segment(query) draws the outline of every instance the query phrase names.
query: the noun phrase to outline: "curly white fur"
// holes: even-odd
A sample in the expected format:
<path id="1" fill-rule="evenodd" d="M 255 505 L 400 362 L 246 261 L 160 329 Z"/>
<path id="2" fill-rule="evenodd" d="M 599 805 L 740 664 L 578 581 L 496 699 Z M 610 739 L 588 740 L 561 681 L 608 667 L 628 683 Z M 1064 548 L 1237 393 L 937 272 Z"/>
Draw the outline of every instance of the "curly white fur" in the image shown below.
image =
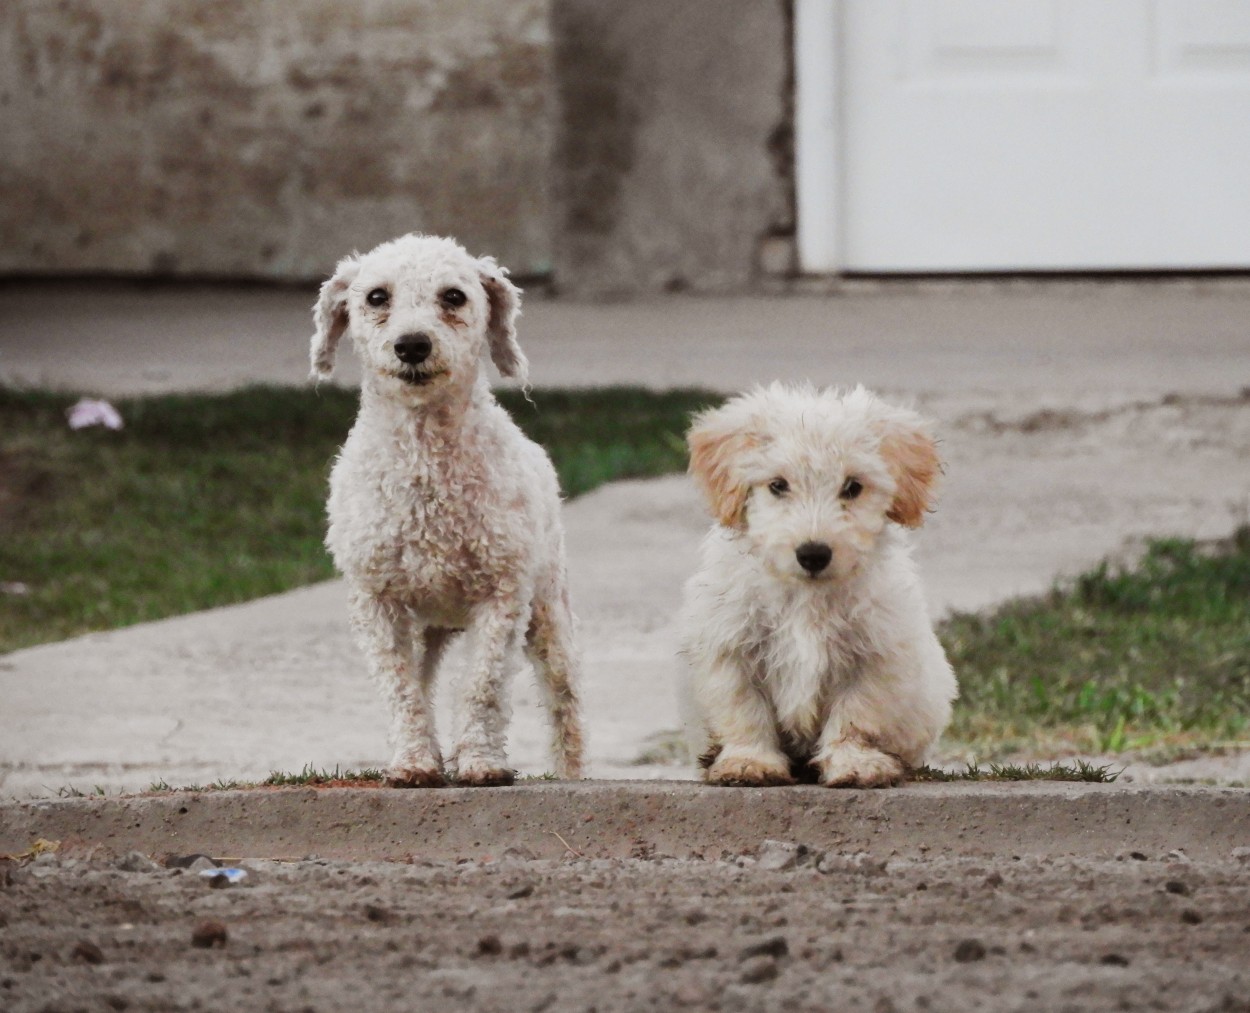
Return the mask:
<path id="1" fill-rule="evenodd" d="M 828 786 L 881 786 L 895 783 L 921 762 L 948 722 L 957 691 L 954 675 L 931 626 L 904 530 L 922 524 L 940 467 L 929 427 L 915 413 L 888 405 L 861 387 L 846 394 L 775 384 L 737 397 L 696 418 L 688 435 L 692 471 L 718 521 L 703 543 L 701 568 L 686 586 L 683 628 L 694 693 L 711 740 L 705 775 L 714 784 L 784 784 L 809 771 Z"/>
<path id="2" fill-rule="evenodd" d="M 558 482 L 546 452 L 526 438 L 492 396 L 480 365 L 485 350 L 503 375 L 525 381 L 528 365 L 514 337 L 520 293 L 492 258 L 473 258 L 454 240 L 413 234 L 343 260 L 322 288 L 314 312 L 316 328 L 310 349 L 314 378 L 329 376 L 340 337 L 350 335 L 363 370 L 359 414 L 331 473 L 326 544 L 348 585 L 351 627 L 390 708 L 393 753 L 387 780 L 403 786 L 443 784 L 445 770 L 432 716 L 433 686 L 439 661 L 451 637 L 468 629 L 474 645 L 460 700 L 462 729 L 447 768 L 463 784 L 511 783 L 505 749 L 509 680 L 525 649 L 533 662 L 552 718 L 557 769 L 563 777 L 580 777 L 583 748 L 573 616 L 569 607 Z"/>

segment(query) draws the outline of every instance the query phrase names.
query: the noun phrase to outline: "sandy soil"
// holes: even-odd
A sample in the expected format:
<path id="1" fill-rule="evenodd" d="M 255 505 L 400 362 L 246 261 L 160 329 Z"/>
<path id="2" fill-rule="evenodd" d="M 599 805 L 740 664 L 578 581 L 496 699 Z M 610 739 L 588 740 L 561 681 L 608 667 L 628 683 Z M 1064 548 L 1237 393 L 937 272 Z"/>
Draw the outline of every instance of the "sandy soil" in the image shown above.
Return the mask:
<path id="1" fill-rule="evenodd" d="M 434 863 L 248 862 L 245 884 L 219 889 L 194 872 L 127 860 L 49 857 L 0 875 L 0 1005 L 13 1013 L 48 1010 L 578 1010 L 691 1009 L 1040 1010 L 1131 1009 L 1235 1011 L 1250 1009 L 1250 867 L 1236 862 L 1181 862 L 1162 857 L 979 859 L 942 855 L 916 859 L 868 860 L 766 846 L 754 854 L 698 859 L 655 858 L 534 860 L 519 852 L 492 862 Z"/>
<path id="2" fill-rule="evenodd" d="M 7 1011 L 238 1009 L 352 1011 L 403 1009 L 568 1010 L 700 1009 L 1043 1010 L 1117 1009 L 1250 1010 L 1250 793 L 1238 790 L 1034 784 L 915 785 L 891 791 L 716 789 L 685 783 L 617 782 L 470 790 L 303 789 L 11 803 L 0 806 L 0 848 L 54 835 L 61 850 L 0 864 L 0 1007 Z M 239 885 L 213 886 L 216 871 L 204 854 L 248 874 Z"/>

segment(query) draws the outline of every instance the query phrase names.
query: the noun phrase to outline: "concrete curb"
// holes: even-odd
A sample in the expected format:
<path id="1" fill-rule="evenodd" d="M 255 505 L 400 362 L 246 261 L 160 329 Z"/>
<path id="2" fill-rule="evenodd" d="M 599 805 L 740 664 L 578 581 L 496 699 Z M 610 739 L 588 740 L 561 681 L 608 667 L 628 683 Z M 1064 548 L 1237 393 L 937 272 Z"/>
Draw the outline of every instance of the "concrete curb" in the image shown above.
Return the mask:
<path id="1" fill-rule="evenodd" d="M 202 852 L 218 856 L 291 859 L 309 856 L 346 860 L 483 860 L 502 857 L 508 848 L 522 848 L 537 858 L 660 856 L 713 858 L 751 851 L 766 839 L 783 839 L 826 850 L 918 857 L 933 854 L 997 857 L 1058 856 L 1106 857 L 1137 852 L 1156 859 L 1178 849 L 1194 860 L 1227 860 L 1234 848 L 1250 845 L 1250 790 L 1080 784 L 1054 782 L 923 784 L 885 791 L 832 791 L 814 786 L 777 789 L 716 789 L 689 782 L 530 783 L 511 788 L 408 791 L 360 788 L 256 790 L 19 802 L 0 804 L 0 853 L 20 852 L 41 836 L 75 849 L 98 846 L 116 854 L 136 849 L 150 854 Z"/>

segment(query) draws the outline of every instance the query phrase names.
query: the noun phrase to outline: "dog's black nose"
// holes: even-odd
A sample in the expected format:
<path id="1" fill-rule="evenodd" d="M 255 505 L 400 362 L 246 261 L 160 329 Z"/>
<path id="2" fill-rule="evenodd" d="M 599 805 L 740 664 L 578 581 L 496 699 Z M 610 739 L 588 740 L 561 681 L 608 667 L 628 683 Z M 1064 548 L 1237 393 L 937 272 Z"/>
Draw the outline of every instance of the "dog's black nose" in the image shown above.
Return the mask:
<path id="1" fill-rule="evenodd" d="M 800 566 L 806 571 L 813 576 L 824 570 L 829 564 L 832 558 L 832 549 L 826 544 L 814 542 L 805 542 L 796 549 L 795 555 Z"/>
<path id="2" fill-rule="evenodd" d="M 394 347 L 396 356 L 405 364 L 419 364 L 428 358 L 432 350 L 432 341 L 427 334 L 419 332 L 403 335 L 396 340 Z"/>

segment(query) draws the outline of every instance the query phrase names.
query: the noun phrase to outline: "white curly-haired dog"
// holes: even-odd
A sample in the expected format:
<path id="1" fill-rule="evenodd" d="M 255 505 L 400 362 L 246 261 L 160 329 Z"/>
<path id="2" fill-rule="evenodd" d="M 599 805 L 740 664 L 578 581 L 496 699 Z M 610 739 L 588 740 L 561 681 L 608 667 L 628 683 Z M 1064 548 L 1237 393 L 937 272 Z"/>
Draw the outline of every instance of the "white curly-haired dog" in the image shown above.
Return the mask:
<path id="1" fill-rule="evenodd" d="M 923 759 L 948 722 L 957 691 L 954 674 L 933 631 L 904 529 L 921 526 L 941 466 L 927 424 L 913 411 L 891 406 L 859 386 L 848 393 L 775 384 L 733 398 L 695 417 L 688 435 L 691 470 L 717 521 L 703 543 L 700 569 L 686 586 L 683 627 L 693 693 L 707 728 L 710 749 L 703 759 L 708 782 L 733 785 L 774 785 L 812 778 L 827 786 L 878 787 L 897 783 Z"/>
<path id="2" fill-rule="evenodd" d="M 496 785 L 514 781 L 505 753 L 509 679 L 525 651 L 534 664 L 553 725 L 553 750 L 561 777 L 580 778 L 583 749 L 573 617 L 569 604 L 557 477 L 545 451 L 525 437 L 492 395 L 480 361 L 486 351 L 502 375 L 525 382 L 529 367 L 514 334 L 521 293 L 491 257 L 474 258 L 452 239 L 411 234 L 342 260 L 319 292 L 311 350 L 313 378 L 329 377 L 339 339 L 349 333 L 363 369 L 359 413 L 331 473 L 326 544 L 348 585 L 351 628 L 389 704 L 393 752 L 387 782 L 399 786 L 437 786 L 446 780 L 432 712 L 436 668 L 452 636 L 468 629 L 473 647 L 459 697 L 461 730 L 447 769 L 463 785 Z"/>

